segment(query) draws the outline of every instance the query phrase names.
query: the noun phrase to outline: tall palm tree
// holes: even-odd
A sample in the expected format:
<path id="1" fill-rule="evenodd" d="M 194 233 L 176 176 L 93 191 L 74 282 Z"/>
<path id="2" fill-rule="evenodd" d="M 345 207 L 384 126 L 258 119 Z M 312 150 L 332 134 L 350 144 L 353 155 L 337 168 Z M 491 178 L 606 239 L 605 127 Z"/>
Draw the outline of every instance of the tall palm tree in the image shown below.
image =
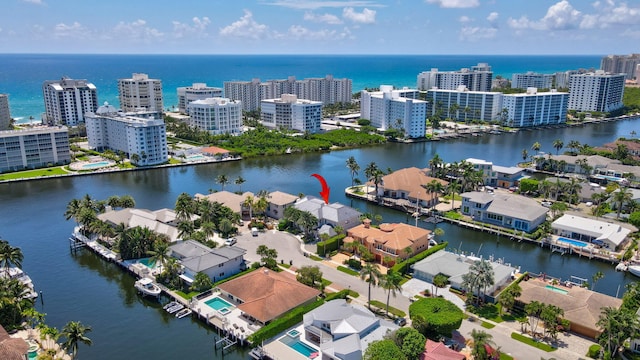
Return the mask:
<path id="1" fill-rule="evenodd" d="M 221 174 L 216 177 L 216 183 L 220 184 L 221 186 L 221 190 L 224 191 L 224 189 L 225 185 L 229 183 L 229 181 L 228 177 L 224 174 Z"/>
<path id="2" fill-rule="evenodd" d="M 558 155 L 559 154 L 559 150 L 563 148 L 564 146 L 564 144 L 562 140 L 561 139 L 557 139 L 553 141 L 553 146 L 556 150 L 556 154 Z"/>
<path id="3" fill-rule="evenodd" d="M 78 220 L 78 216 L 79 212 L 82 207 L 80 200 L 76 199 L 72 199 L 67 205 L 66 210 L 64 214 L 65 219 L 68 220 L 73 219 L 76 221 L 77 225 L 79 225 Z"/>
<path id="4" fill-rule="evenodd" d="M 617 352 L 628 338 L 633 338 L 637 337 L 640 328 L 640 324 L 637 316 L 634 311 L 629 311 L 623 308 L 606 307 L 600 310 L 602 311 L 596 324 L 603 331 L 598 337 L 598 342 L 602 347 L 611 360 L 616 358 Z"/>
<path id="5" fill-rule="evenodd" d="M 357 176 L 360 169 L 360 167 L 353 155 L 346 160 L 346 165 L 350 172 L 351 178 L 351 186 L 354 186 L 355 177 Z"/>
<path id="6" fill-rule="evenodd" d="M 491 354 L 488 347 L 492 347 L 496 345 L 492 340 L 492 336 L 484 331 L 478 330 L 473 329 L 471 335 L 473 340 L 472 355 L 476 360 L 489 360 L 493 359 L 493 354 Z"/>
<path id="7" fill-rule="evenodd" d="M 190 220 L 192 215 L 194 214 L 195 210 L 194 202 L 191 196 L 187 193 L 181 193 L 178 197 L 174 208 L 178 221 L 185 221 Z"/>
<path id="8" fill-rule="evenodd" d="M 528 153 L 527 149 L 525 148 L 521 151 L 523 161 L 527 161 L 525 160 L 527 159 L 529 154 Z"/>
<path id="9" fill-rule="evenodd" d="M 170 257 L 169 252 L 169 243 L 158 241 L 154 243 L 152 250 L 148 250 L 147 253 L 150 257 L 150 263 L 157 264 L 163 267 L 166 263 Z"/>
<path id="10" fill-rule="evenodd" d="M 445 186 L 439 181 L 435 179 L 433 179 L 433 180 L 426 184 L 425 187 L 427 191 L 431 194 L 436 194 L 435 198 L 436 200 L 439 195 L 438 194 L 442 193 L 444 190 Z M 435 201 L 432 199 L 430 199 L 430 213 L 438 201 Z"/>
<path id="11" fill-rule="evenodd" d="M 627 187 L 620 187 L 617 191 L 613 193 L 613 200 L 616 205 L 617 217 L 618 220 L 620 218 L 620 214 L 623 206 L 631 201 L 633 197 L 630 191 L 629 191 Z"/>
<path id="12" fill-rule="evenodd" d="M 441 177 L 441 172 L 443 164 L 443 160 L 441 159 L 437 153 L 436 153 L 430 161 L 429 160 L 430 175 L 434 177 L 439 178 Z"/>
<path id="13" fill-rule="evenodd" d="M 580 142 L 576 140 L 571 140 L 567 145 L 567 149 L 568 147 L 571 151 L 571 152 L 575 154 L 576 153 L 576 149 L 580 148 Z"/>
<path id="14" fill-rule="evenodd" d="M 364 171 L 368 181 L 374 182 L 375 188 L 375 199 L 379 199 L 378 189 L 381 182 L 382 182 L 383 172 L 377 165 L 375 162 L 370 162 L 367 166 Z"/>
<path id="15" fill-rule="evenodd" d="M 63 329 L 61 335 L 66 338 L 65 342 L 61 345 L 67 351 L 71 350 L 72 354 L 72 358 L 75 359 L 77 355 L 78 348 L 79 342 L 88 345 L 92 345 L 92 340 L 86 336 L 87 332 L 91 332 L 91 327 L 86 326 L 77 321 L 72 321 L 67 323 Z"/>
<path id="16" fill-rule="evenodd" d="M 379 280 L 382 275 L 376 264 L 371 262 L 367 262 L 361 270 L 360 274 L 360 278 L 368 283 L 368 306 L 371 311 L 371 286 L 377 286 Z"/>
<path id="17" fill-rule="evenodd" d="M 541 148 L 541 144 L 540 143 L 536 141 L 532 146 L 531 149 L 535 151 L 536 153 L 537 156 Z"/>
<path id="18" fill-rule="evenodd" d="M 235 180 L 234 183 L 239 186 L 239 192 L 242 193 L 242 184 L 246 182 L 246 181 L 242 176 L 238 176 Z"/>
<path id="19" fill-rule="evenodd" d="M 8 278 L 9 273 L 9 269 L 12 265 L 18 268 L 22 268 L 22 262 L 24 258 L 23 254 L 20 248 L 11 246 L 8 242 L 4 240 L 0 240 L 0 265 L 4 270 L 4 271 Z"/>
<path id="20" fill-rule="evenodd" d="M 397 292 L 401 290 L 401 286 L 400 283 L 403 277 L 398 273 L 394 271 L 388 271 L 385 275 L 380 277 L 380 286 L 387 291 L 386 314 L 388 317 L 388 313 L 390 297 L 392 295 L 396 297 Z"/>
<path id="21" fill-rule="evenodd" d="M 452 204 L 451 208 L 452 212 L 454 209 L 455 195 L 459 192 L 461 188 L 460 184 L 456 181 L 451 181 L 445 188 L 445 193 L 446 193 L 451 196 L 451 204 Z"/>

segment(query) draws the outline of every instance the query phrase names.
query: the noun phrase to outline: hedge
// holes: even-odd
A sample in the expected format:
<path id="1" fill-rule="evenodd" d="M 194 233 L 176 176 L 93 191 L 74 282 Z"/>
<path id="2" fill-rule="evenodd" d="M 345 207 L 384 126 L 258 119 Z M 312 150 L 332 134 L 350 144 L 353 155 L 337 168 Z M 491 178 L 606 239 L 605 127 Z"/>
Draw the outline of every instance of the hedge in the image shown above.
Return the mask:
<path id="1" fill-rule="evenodd" d="M 317 245 L 317 251 L 316 251 L 319 256 L 324 257 L 328 253 L 338 250 L 340 245 L 341 240 L 347 236 L 341 233 L 341 235 L 337 235 L 325 241 L 318 242 Z"/>
<path id="2" fill-rule="evenodd" d="M 253 344 L 259 344 L 266 340 L 274 337 L 297 324 L 302 322 L 303 318 L 303 315 L 315 309 L 325 303 L 325 301 L 329 301 L 340 298 L 346 298 L 349 292 L 348 290 L 344 290 L 327 295 L 325 299 L 321 299 L 309 304 L 297 307 L 286 313 L 281 317 L 274 320 L 257 331 L 248 337 L 248 340 Z"/>
<path id="3" fill-rule="evenodd" d="M 394 272 L 399 272 L 403 274 L 406 273 L 410 266 L 419 261 L 434 253 L 443 249 L 448 245 L 448 242 L 444 242 L 437 245 L 433 246 L 426 250 L 404 261 L 398 263 L 394 265 L 390 270 Z"/>

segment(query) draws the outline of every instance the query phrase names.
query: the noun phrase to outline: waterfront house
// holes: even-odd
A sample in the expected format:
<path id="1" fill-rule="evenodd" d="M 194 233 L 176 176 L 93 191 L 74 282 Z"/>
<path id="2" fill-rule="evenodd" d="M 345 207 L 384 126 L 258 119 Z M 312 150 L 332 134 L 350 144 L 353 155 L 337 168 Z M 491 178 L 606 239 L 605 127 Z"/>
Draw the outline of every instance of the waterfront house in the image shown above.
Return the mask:
<path id="1" fill-rule="evenodd" d="M 222 148 L 213 146 L 208 146 L 210 147 L 204 147 L 200 149 L 201 153 L 205 155 L 213 157 L 218 156 L 222 159 L 225 159 L 230 157 L 230 151 Z"/>
<path id="2" fill-rule="evenodd" d="M 467 158 L 465 162 L 472 164 L 474 169 L 482 173 L 483 183 L 485 185 L 506 188 L 517 186 L 519 181 L 523 176 L 524 169 L 517 167 L 507 167 L 495 165 L 491 162 L 485 160 L 472 158 Z"/>
<path id="3" fill-rule="evenodd" d="M 375 260 L 390 266 L 411 256 L 417 254 L 427 249 L 431 235 L 431 231 L 418 227 L 401 223 L 388 223 L 382 224 L 377 228 L 371 226 L 371 220 L 365 219 L 362 224 L 348 230 L 344 243 L 357 242 L 363 245 L 375 256 Z M 385 261 L 385 258 L 390 258 L 392 261 Z M 406 250 L 410 248 L 409 252 Z"/>
<path id="4" fill-rule="evenodd" d="M 622 145 L 625 146 L 629 154 L 636 157 L 640 158 L 640 142 L 636 139 L 632 139 L 628 140 L 617 140 L 613 142 L 604 144 L 602 148 L 609 151 L 615 151 L 618 149 L 618 145 Z M 597 151 L 600 148 L 596 148 Z"/>
<path id="5" fill-rule="evenodd" d="M 471 216 L 473 220 L 489 224 L 496 225 L 507 228 L 531 233 L 542 223 L 546 220 L 546 216 L 548 209 L 540 205 L 537 201 L 520 195 L 512 194 L 502 194 L 473 191 L 460 194 L 463 199 L 461 210 L 464 215 Z"/>
<path id="6" fill-rule="evenodd" d="M 432 283 L 435 276 L 441 274 L 447 276 L 451 287 L 460 291 L 467 290 L 462 287 L 463 275 L 469 273 L 469 269 L 474 262 L 481 260 L 481 258 L 459 254 L 441 250 L 429 256 L 413 265 L 413 277 L 425 281 Z M 484 294 L 490 296 L 498 289 L 510 282 L 516 269 L 509 264 L 504 264 L 502 261 L 498 262 L 491 261 L 490 263 L 494 272 L 494 285 L 487 287 Z"/>
<path id="7" fill-rule="evenodd" d="M 298 282 L 294 275 L 284 272 L 280 273 L 272 271 L 266 268 L 261 268 L 217 286 L 224 298 L 230 301 L 242 312 L 244 316 L 263 325 L 277 318 L 299 306 L 311 303 L 320 295 L 320 291 Z"/>
<path id="8" fill-rule="evenodd" d="M 427 339 L 424 352 L 420 356 L 419 360 L 464 360 L 466 359 L 465 355 L 458 352 L 449 348 L 442 342 L 438 342 Z"/>
<path id="9" fill-rule="evenodd" d="M 635 353 L 640 354 L 640 338 L 635 338 L 631 340 L 630 346 L 629 348 Z M 636 313 L 636 315 L 639 319 L 640 317 L 640 307 Z"/>
<path id="10" fill-rule="evenodd" d="M 435 180 L 446 186 L 449 182 L 428 176 L 427 177 L 428 169 L 420 169 L 416 167 L 412 167 L 397 170 L 387 175 L 383 176 L 381 185 L 379 185 L 379 192 L 386 198 L 394 199 L 396 204 L 403 205 L 407 209 L 415 209 L 424 207 L 431 208 L 436 206 L 439 202 L 440 193 L 430 193 L 424 186 L 434 180 Z"/>
<path id="11" fill-rule="evenodd" d="M 347 230 L 359 224 L 361 213 L 357 210 L 353 208 L 336 202 L 336 203 L 327 204 L 321 199 L 311 196 L 306 196 L 297 200 L 297 202 L 293 205 L 297 210 L 309 212 L 318 219 L 318 223 L 317 227 L 321 227 L 326 224 L 330 225 L 331 227 L 340 226 L 344 229 Z"/>
<path id="12" fill-rule="evenodd" d="M 183 273 L 179 276 L 188 283 L 192 283 L 197 273 L 201 272 L 207 275 L 215 282 L 236 274 L 246 269 L 244 257 L 246 250 L 233 246 L 228 246 L 212 249 L 196 241 L 190 240 L 175 243 L 170 248 L 170 256 L 178 259 L 183 268 Z"/>
<path id="13" fill-rule="evenodd" d="M 268 194 L 268 206 L 266 211 L 266 215 L 272 218 L 277 219 L 281 219 L 284 214 L 284 210 L 288 207 L 293 206 L 300 197 L 279 191 L 275 191 Z"/>
<path id="14" fill-rule="evenodd" d="M 106 212 L 98 215 L 98 219 L 105 222 L 114 228 L 120 224 L 124 224 L 126 228 L 145 227 L 159 234 L 166 235 L 171 243 L 178 240 L 179 232 L 177 228 L 178 223 L 176 214 L 174 210 L 166 208 L 153 211 L 145 209 L 138 209 L 128 208 L 117 210 L 113 210 L 108 208 Z M 192 215 L 192 221 L 200 217 L 196 215 Z"/>
<path id="15" fill-rule="evenodd" d="M 241 195 L 224 190 L 211 193 L 206 195 L 197 193 L 194 196 L 196 200 L 206 199 L 211 202 L 217 202 L 231 209 L 235 213 L 240 214 L 243 219 L 247 219 L 251 214 L 251 207 L 246 202 L 247 197 L 254 197 L 254 194 L 250 192 L 246 192 Z"/>
<path id="16" fill-rule="evenodd" d="M 554 285 L 540 279 L 532 279 L 518 283 L 522 290 L 521 295 L 517 299 L 521 306 L 529 303 L 535 301 L 560 307 L 564 312 L 563 318 L 570 322 L 570 330 L 575 333 L 593 339 L 595 339 L 601 331 L 596 324 L 604 307 L 620 308 L 622 300 L 617 298 L 589 290 L 580 286 L 574 286 L 568 287 L 561 285 Z"/>
<path id="17" fill-rule="evenodd" d="M 396 330 L 398 326 L 389 321 L 376 317 L 372 312 L 362 305 L 350 304 L 343 299 L 337 299 L 328 302 L 313 310 L 303 316 L 304 336 L 305 340 L 320 347 L 319 359 L 331 359 L 352 360 L 361 359 L 369 344 L 374 341 L 381 340 L 390 332 Z"/>
<path id="18" fill-rule="evenodd" d="M 555 235 L 567 238 L 600 245 L 614 251 L 618 250 L 624 246 L 628 239 L 628 235 L 633 231 L 615 223 L 609 222 L 567 214 L 552 222 L 552 230 Z"/>
<path id="19" fill-rule="evenodd" d="M 592 155 L 588 156 L 584 155 L 578 155 L 574 156 L 570 155 L 560 155 L 543 154 L 534 156 L 534 161 L 536 165 L 536 169 L 545 170 L 543 169 L 558 171 L 565 173 L 588 174 L 596 173 L 600 169 L 604 169 L 610 166 L 610 164 L 620 164 L 620 160 L 611 159 L 598 155 Z"/>

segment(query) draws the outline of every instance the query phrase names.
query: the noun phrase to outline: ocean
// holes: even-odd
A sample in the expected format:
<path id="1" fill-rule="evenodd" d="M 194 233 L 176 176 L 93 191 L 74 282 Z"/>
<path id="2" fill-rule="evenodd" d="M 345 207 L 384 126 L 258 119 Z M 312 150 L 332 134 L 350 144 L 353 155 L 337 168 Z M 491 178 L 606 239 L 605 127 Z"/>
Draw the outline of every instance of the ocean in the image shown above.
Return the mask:
<path id="1" fill-rule="evenodd" d="M 177 104 L 176 87 L 188 86 L 195 82 L 203 82 L 211 86 L 222 87 L 224 81 L 259 78 L 263 80 L 280 79 L 294 76 L 299 79 L 310 77 L 323 77 L 329 73 L 338 78 L 348 77 L 353 80 L 353 92 L 385 84 L 401 87 L 415 87 L 418 73 L 435 68 L 445 71 L 457 70 L 484 62 L 492 66 L 494 74 L 509 78 L 514 73 L 530 71 L 545 73 L 583 68 L 599 68 L 601 55 L 568 56 L 564 55 L 526 56 L 480 55 L 269 55 L 104 55 L 34 54 L 0 54 L 0 92 L 9 94 L 11 116 L 20 122 L 29 121 L 30 117 L 38 121 L 44 109 L 41 88 L 43 81 L 58 79 L 64 77 L 85 79 L 97 85 L 99 104 L 106 102 L 118 106 L 117 78 L 129 78 L 133 72 L 146 73 L 152 78 L 163 80 L 164 105 L 166 109 Z"/>

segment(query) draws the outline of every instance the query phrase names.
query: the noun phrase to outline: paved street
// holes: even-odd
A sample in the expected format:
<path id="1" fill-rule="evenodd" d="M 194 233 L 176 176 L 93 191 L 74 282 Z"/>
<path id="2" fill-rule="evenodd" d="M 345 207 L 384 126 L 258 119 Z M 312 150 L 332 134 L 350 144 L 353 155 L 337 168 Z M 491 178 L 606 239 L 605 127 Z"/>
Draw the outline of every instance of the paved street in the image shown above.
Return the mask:
<path id="1" fill-rule="evenodd" d="M 306 265 L 319 266 L 324 278 L 333 281 L 329 288 L 337 290 L 349 288 L 359 293 L 360 297 L 354 301 L 365 305 L 367 301 L 368 284 L 357 277 L 336 270 L 337 265 L 326 261 L 315 261 L 303 255 L 302 245 L 297 237 L 290 234 L 272 230 L 260 232 L 258 236 L 253 236 L 245 226 L 237 237 L 238 241 L 235 246 L 248 250 L 245 257 L 250 263 L 261 260 L 256 253 L 257 247 L 261 245 L 276 249 L 278 253 L 278 264 L 281 260 L 288 264 L 290 260 L 295 268 L 299 268 Z M 480 320 L 472 321 L 464 320 L 457 336 L 469 340 L 472 329 L 482 330 L 491 334 L 495 343 L 500 347 L 502 351 L 509 354 L 518 360 L 563 359 L 571 360 L 584 359 L 588 348 L 594 342 L 574 335 L 559 334 L 560 349 L 549 353 L 526 345 L 511 338 L 511 333 L 520 331 L 518 322 L 497 324 L 493 329 L 482 328 Z M 410 303 L 409 298 L 426 288 L 430 288 L 431 284 L 413 279 L 403 285 L 403 291 L 390 299 L 390 305 L 408 313 Z M 386 303 L 387 293 L 382 289 L 374 286 L 371 290 L 373 299 Z M 445 289 L 440 289 L 438 294 L 448 299 L 454 295 Z M 450 300 L 459 306 L 463 305 L 458 298 Z"/>

